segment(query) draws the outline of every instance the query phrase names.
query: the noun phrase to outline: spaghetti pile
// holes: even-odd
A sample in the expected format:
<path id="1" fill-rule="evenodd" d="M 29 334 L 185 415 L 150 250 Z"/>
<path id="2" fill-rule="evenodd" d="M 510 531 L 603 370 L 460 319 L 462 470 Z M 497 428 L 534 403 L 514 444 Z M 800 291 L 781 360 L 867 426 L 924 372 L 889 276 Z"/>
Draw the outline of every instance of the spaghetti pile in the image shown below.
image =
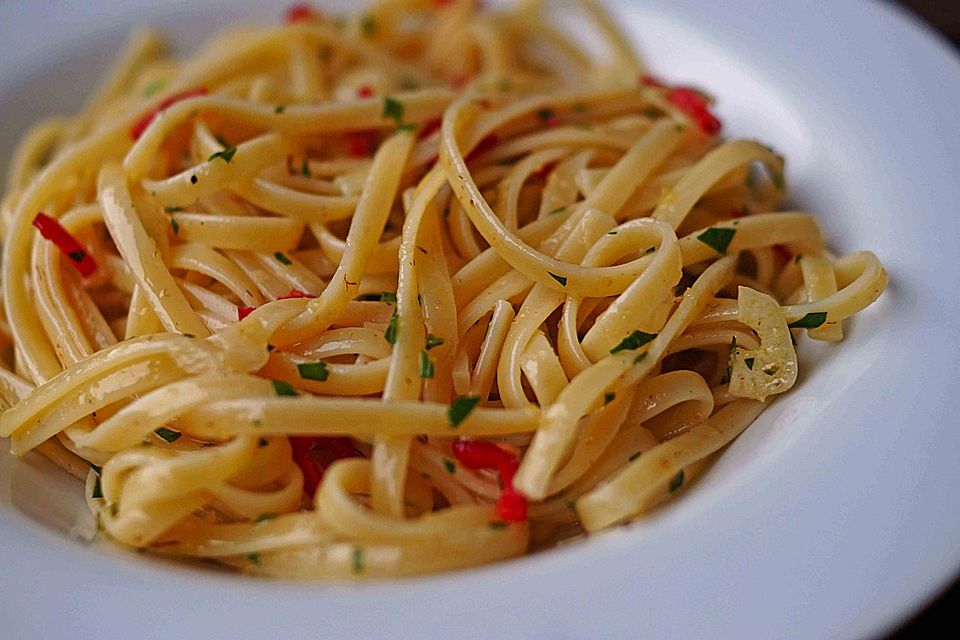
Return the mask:
<path id="1" fill-rule="evenodd" d="M 299 4 L 278 27 L 242 26 L 215 36 L 190 59 L 173 60 L 151 30 L 135 33 L 115 68 L 78 115 L 44 121 L 27 134 L 12 159 L 2 211 L 4 308 L 0 430 L 18 456 L 36 450 L 86 481 L 86 495 L 104 533 L 124 545 L 180 557 L 209 558 L 254 574 L 296 577 L 384 576 L 438 571 L 496 561 L 629 520 L 679 491 L 797 378 L 796 333 L 829 342 L 843 338 L 843 321 L 879 297 L 887 277 L 872 253 L 832 256 L 812 215 L 779 209 L 785 193 L 782 158 L 758 142 L 724 139 L 706 94 L 666 84 L 648 73 L 609 18 L 590 0 L 577 5 L 605 52 L 564 33 L 537 0 L 501 12 L 468 0 L 378 2 L 364 14 L 341 19 Z"/>

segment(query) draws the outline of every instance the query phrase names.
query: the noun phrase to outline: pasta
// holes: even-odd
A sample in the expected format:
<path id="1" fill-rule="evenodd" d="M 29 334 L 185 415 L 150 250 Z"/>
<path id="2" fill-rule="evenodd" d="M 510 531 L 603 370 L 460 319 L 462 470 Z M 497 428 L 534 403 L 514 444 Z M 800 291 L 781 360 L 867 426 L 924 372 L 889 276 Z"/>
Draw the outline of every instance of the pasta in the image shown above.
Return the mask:
<path id="1" fill-rule="evenodd" d="M 593 43 L 556 26 L 549 5 L 533 0 L 495 11 L 471 1 L 392 0 L 343 19 L 297 4 L 279 26 L 234 26 L 182 61 L 169 56 L 153 30 L 136 31 L 112 70 L 78 115 L 44 121 L 28 132 L 12 158 L 0 218 L 4 249 L 0 433 L 18 456 L 35 450 L 84 480 L 87 499 L 103 533 L 120 544 L 170 556 L 207 559 L 250 574 L 302 578 L 381 577 L 442 571 L 503 560 L 635 518 L 682 490 L 779 395 L 798 380 L 797 337 L 833 342 L 843 339 L 844 321 L 877 300 L 888 280 L 872 253 L 831 254 L 812 215 L 784 209 L 784 159 L 757 141 L 724 139 L 709 98 L 697 89 L 666 85 L 648 72 L 614 22 L 591 0 L 575 5 Z"/>

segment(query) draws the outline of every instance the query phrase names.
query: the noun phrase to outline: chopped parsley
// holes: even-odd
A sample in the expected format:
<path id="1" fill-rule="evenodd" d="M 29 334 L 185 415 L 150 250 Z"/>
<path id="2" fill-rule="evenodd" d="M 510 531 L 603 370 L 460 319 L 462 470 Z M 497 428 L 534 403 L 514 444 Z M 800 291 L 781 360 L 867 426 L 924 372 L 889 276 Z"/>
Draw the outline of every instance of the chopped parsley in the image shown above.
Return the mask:
<path id="1" fill-rule="evenodd" d="M 182 434 L 178 432 L 164 427 L 160 427 L 153 432 L 168 443 L 172 443 L 176 441 L 180 438 Z"/>
<path id="2" fill-rule="evenodd" d="M 444 458 L 443 461 L 443 465 L 448 473 L 453 474 L 456 472 L 456 463 L 450 459 Z"/>
<path id="3" fill-rule="evenodd" d="M 814 312 L 807 314 L 795 322 L 788 324 L 788 328 L 818 328 L 826 322 L 827 314 L 826 312 Z"/>
<path id="4" fill-rule="evenodd" d="M 493 530 L 503 530 L 509 526 L 507 522 L 501 521 L 492 521 L 488 523 L 488 527 Z"/>
<path id="5" fill-rule="evenodd" d="M 669 491 L 672 493 L 679 489 L 682 485 L 684 481 L 684 471 L 681 469 L 671 480 L 669 486 Z"/>
<path id="6" fill-rule="evenodd" d="M 375 34 L 376 29 L 376 25 L 374 20 L 370 15 L 365 15 L 361 18 L 360 25 L 360 29 L 362 36 L 369 37 Z"/>
<path id="7" fill-rule="evenodd" d="M 262 448 L 268 446 L 269 442 L 266 438 L 262 437 L 261 436 L 258 440 L 258 447 Z"/>
<path id="8" fill-rule="evenodd" d="M 179 233 L 180 226 L 178 222 L 175 218 L 171 218 L 171 228 L 174 234 L 174 235 L 178 235 Z"/>
<path id="9" fill-rule="evenodd" d="M 440 346 L 444 344 L 444 339 L 441 337 L 435 336 L 432 334 L 428 334 L 426 338 L 425 349 L 428 351 L 436 347 Z"/>
<path id="10" fill-rule="evenodd" d="M 561 213 L 562 212 L 568 207 L 564 206 L 555 209 L 547 213 L 549 214 L 546 215 L 550 216 Z"/>
<path id="11" fill-rule="evenodd" d="M 285 381 L 279 380 L 271 380 L 275 394 L 279 396 L 297 396 L 298 394 L 292 385 Z"/>
<path id="12" fill-rule="evenodd" d="M 291 265 L 292 261 L 282 252 L 274 252 L 274 256 L 276 260 L 285 265 Z"/>
<path id="13" fill-rule="evenodd" d="M 457 428 L 473 411 L 479 403 L 480 399 L 478 396 L 471 396 L 459 396 L 452 402 L 447 411 L 448 420 L 452 428 Z"/>
<path id="14" fill-rule="evenodd" d="M 407 90 L 411 90 L 419 88 L 420 84 L 416 78 L 408 74 L 405 74 L 399 78 L 398 83 L 401 89 Z"/>
<path id="15" fill-rule="evenodd" d="M 271 520 L 272 520 L 278 517 L 278 513 L 274 513 L 263 513 L 256 517 L 253 522 L 257 524 Z"/>
<path id="16" fill-rule="evenodd" d="M 572 107 L 572 111 L 575 113 L 584 113 L 587 109 L 587 105 L 580 102 L 576 102 Z"/>
<path id="17" fill-rule="evenodd" d="M 378 298 L 380 302 L 393 303 L 397 303 L 397 295 L 393 292 L 385 291 L 378 294 Z"/>
<path id="18" fill-rule="evenodd" d="M 302 176 L 307 177 L 312 177 L 312 172 L 310 168 L 308 159 L 304 158 L 301 165 L 300 172 Z"/>
<path id="19" fill-rule="evenodd" d="M 647 356 L 647 352 L 643 352 L 636 356 L 633 362 L 634 364 L 638 364 L 645 360 Z"/>
<path id="20" fill-rule="evenodd" d="M 230 146 L 220 151 L 215 153 L 211 155 L 208 159 L 208 161 L 212 161 L 218 158 L 222 159 L 226 163 L 230 163 L 237 151 L 237 146 Z"/>
<path id="21" fill-rule="evenodd" d="M 413 123 L 406 123 L 398 125 L 396 130 L 397 132 L 410 131 L 414 131 L 417 129 L 417 125 Z"/>
<path id="22" fill-rule="evenodd" d="M 162 79 L 159 79 L 152 82 L 146 86 L 143 93 L 144 97 L 150 97 L 156 94 L 162 90 L 166 82 Z"/>
<path id="23" fill-rule="evenodd" d="M 261 562 L 261 557 L 259 553 L 250 553 L 245 556 L 248 562 L 256 566 L 260 566 Z"/>
<path id="24" fill-rule="evenodd" d="M 604 395 L 604 405 L 608 404 L 614 400 L 616 396 L 616 392 L 606 392 Z"/>
<path id="25" fill-rule="evenodd" d="M 736 232 L 735 229 L 716 227 L 710 227 L 697 236 L 697 240 L 711 247 L 715 251 L 720 254 L 725 254 L 728 247 Z"/>
<path id="26" fill-rule="evenodd" d="M 387 327 L 384 334 L 384 338 L 390 345 L 395 345 L 397 339 L 398 327 L 398 314 L 395 310 Z"/>
<path id="27" fill-rule="evenodd" d="M 644 251 L 642 255 L 645 256 L 653 253 L 657 251 L 656 247 L 650 247 Z"/>
<path id="28" fill-rule="evenodd" d="M 363 573 L 365 560 L 364 555 L 364 549 L 361 547 L 354 547 L 351 556 L 351 570 L 354 575 Z"/>
<path id="29" fill-rule="evenodd" d="M 621 342 L 610 350 L 611 354 L 626 350 L 634 350 L 648 343 L 656 338 L 657 334 L 653 334 L 635 330 L 621 341 Z"/>
<path id="30" fill-rule="evenodd" d="M 328 379 L 329 375 L 326 362 L 322 360 L 321 361 L 306 363 L 301 363 L 297 365 L 298 372 L 301 378 L 318 381 L 324 381 Z"/>
<path id="31" fill-rule="evenodd" d="M 169 206 L 164 208 L 165 213 L 172 213 L 179 212 L 183 211 L 183 208 L 179 206 Z"/>
<path id="32" fill-rule="evenodd" d="M 382 116 L 386 119 L 393 119 L 399 127 L 403 122 L 405 108 L 403 103 L 388 96 L 384 97 L 384 104 Z"/>
<path id="33" fill-rule="evenodd" d="M 274 114 L 278 115 L 284 113 L 286 108 L 286 105 L 278 105 L 274 107 Z"/>
<path id="34" fill-rule="evenodd" d="M 419 376 L 422 378 L 429 379 L 434 377 L 435 371 L 435 365 L 426 350 L 420 351 L 419 368 Z"/>
<path id="35" fill-rule="evenodd" d="M 755 358 L 750 357 L 752 358 L 747 358 L 743 361 L 749 370 L 753 370 L 753 367 L 755 362 Z"/>
<path id="36" fill-rule="evenodd" d="M 563 276 L 558 275 L 551 272 L 547 273 L 562 286 L 566 286 L 567 282 L 567 278 Z"/>

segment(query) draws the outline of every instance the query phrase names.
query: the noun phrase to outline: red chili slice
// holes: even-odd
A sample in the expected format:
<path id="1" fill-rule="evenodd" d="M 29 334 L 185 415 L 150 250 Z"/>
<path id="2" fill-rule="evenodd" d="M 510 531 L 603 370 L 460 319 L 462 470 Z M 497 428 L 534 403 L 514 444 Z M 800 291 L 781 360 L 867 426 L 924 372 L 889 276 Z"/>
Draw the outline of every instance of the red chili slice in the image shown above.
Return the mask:
<path id="1" fill-rule="evenodd" d="M 685 87 L 678 87 L 670 90 L 667 98 L 670 103 L 676 106 L 690 116 L 701 130 L 708 135 L 718 134 L 723 124 L 709 111 L 709 100 L 697 90 Z"/>
<path id="2" fill-rule="evenodd" d="M 244 319 L 252 313 L 257 307 L 238 307 L 238 322 Z"/>
<path id="3" fill-rule="evenodd" d="M 344 437 L 291 436 L 289 439 L 291 444 L 293 461 L 300 467 L 304 477 L 304 491 L 312 497 L 323 478 L 324 471 L 336 460 L 356 457 L 360 455 L 350 438 Z"/>
<path id="4" fill-rule="evenodd" d="M 355 157 L 366 157 L 372 154 L 375 150 L 379 141 L 379 132 L 375 130 L 368 130 L 345 133 L 344 137 L 349 153 Z"/>
<path id="5" fill-rule="evenodd" d="M 145 115 L 135 124 L 131 130 L 131 135 L 134 140 L 138 140 L 147 128 L 160 113 L 176 103 L 191 98 L 206 95 L 208 92 L 205 87 L 199 87 L 169 96 L 159 103 L 157 107 Z"/>
<path id="6" fill-rule="evenodd" d="M 97 268 L 97 264 L 82 245 L 55 219 L 39 211 L 31 223 L 39 230 L 42 237 L 54 243 L 65 257 L 67 257 L 80 274 L 85 277 L 91 276 Z"/>
<path id="7" fill-rule="evenodd" d="M 483 154 L 495 147 L 499 140 L 497 135 L 491 133 L 484 137 L 473 150 L 468 153 L 465 160 L 470 161 Z"/>
<path id="8" fill-rule="evenodd" d="M 357 96 L 360 98 L 368 98 L 374 96 L 374 91 L 372 87 L 368 85 L 364 85 L 359 87 L 357 91 Z"/>
<path id="9" fill-rule="evenodd" d="M 309 20 L 312 19 L 318 15 L 316 11 L 309 4 L 303 3 L 299 3 L 290 6 L 287 10 L 285 16 L 287 22 L 292 23 Z"/>
<path id="10" fill-rule="evenodd" d="M 793 252 L 785 246 L 781 244 L 773 244 L 772 248 L 776 257 L 785 263 L 790 261 L 793 257 Z"/>
<path id="11" fill-rule="evenodd" d="M 292 289 L 288 294 L 278 297 L 277 300 L 296 299 L 307 298 L 312 299 L 317 297 L 316 295 L 304 292 L 298 289 Z"/>
<path id="12" fill-rule="evenodd" d="M 441 128 L 441 118 L 434 118 L 424 123 L 418 136 L 421 139 L 428 137 Z"/>
<path id="13" fill-rule="evenodd" d="M 503 521 L 518 522 L 525 520 L 527 515 L 527 499 L 513 487 L 513 478 L 519 466 L 519 461 L 515 455 L 492 443 L 480 440 L 457 440 L 452 445 L 452 451 L 459 462 L 466 467 L 472 469 L 496 469 L 499 473 L 503 489 L 496 505 L 496 513 Z"/>

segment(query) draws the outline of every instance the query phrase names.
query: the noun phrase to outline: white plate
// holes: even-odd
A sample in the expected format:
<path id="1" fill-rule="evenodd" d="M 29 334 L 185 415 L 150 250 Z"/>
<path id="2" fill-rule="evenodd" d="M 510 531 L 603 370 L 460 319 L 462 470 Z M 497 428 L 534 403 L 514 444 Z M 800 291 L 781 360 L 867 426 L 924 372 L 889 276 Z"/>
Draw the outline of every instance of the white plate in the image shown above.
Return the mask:
<path id="1" fill-rule="evenodd" d="M 956 122 L 960 93 L 960 64 L 948 46 L 887 5 L 852 1 L 814 3 L 684 2 L 623 2 L 617 11 L 658 73 L 672 80 L 693 80 L 717 94 L 729 133 L 762 138 L 786 153 L 794 201 L 818 214 L 836 250 L 871 248 L 891 271 L 891 286 L 880 302 L 853 323 L 846 343 L 807 355 L 804 380 L 741 437 L 695 490 L 643 522 L 550 552 L 478 570 L 413 580 L 353 585 L 305 585 L 258 581 L 163 564 L 101 544 L 90 548 L 60 533 L 74 526 L 80 487 L 30 464 L 0 457 L 0 615 L 5 637 L 195 637 L 294 636 L 396 638 L 862 637 L 882 632 L 914 611 L 948 581 L 960 566 L 960 426 L 956 418 L 960 228 L 960 142 Z M 198 34 L 260 2 L 219 3 L 224 10 L 199 9 L 197 1 L 112 3 L 87 1 L 0 4 L 0 105 L 3 154 L 29 121 L 57 109 L 75 108 L 128 25 L 146 18 L 181 27 L 178 35 Z"/>

